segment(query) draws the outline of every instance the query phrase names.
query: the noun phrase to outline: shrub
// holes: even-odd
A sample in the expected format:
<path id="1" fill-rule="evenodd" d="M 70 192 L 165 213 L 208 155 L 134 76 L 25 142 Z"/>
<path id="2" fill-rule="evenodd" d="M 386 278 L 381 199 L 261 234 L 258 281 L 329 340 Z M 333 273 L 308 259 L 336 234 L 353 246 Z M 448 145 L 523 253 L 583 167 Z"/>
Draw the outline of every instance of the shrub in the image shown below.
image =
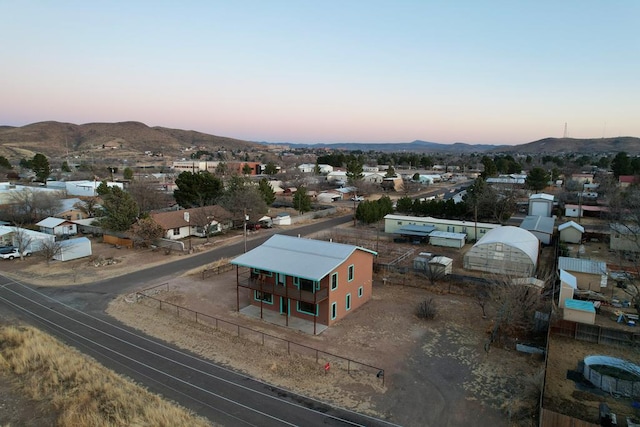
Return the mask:
<path id="1" fill-rule="evenodd" d="M 423 319 L 430 320 L 434 319 L 437 313 L 437 310 L 435 302 L 432 297 L 430 299 L 420 302 L 417 308 L 416 313 L 417 317 Z"/>

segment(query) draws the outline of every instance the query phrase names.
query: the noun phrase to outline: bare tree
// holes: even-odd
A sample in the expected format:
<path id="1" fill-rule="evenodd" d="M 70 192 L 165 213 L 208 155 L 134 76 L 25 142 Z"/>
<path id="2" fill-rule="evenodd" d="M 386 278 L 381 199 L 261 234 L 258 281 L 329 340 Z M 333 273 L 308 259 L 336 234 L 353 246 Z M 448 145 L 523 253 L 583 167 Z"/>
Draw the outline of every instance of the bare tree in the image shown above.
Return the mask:
<path id="1" fill-rule="evenodd" d="M 33 238 L 29 235 L 25 229 L 20 226 L 16 226 L 14 229 L 14 233 L 13 238 L 19 252 L 20 259 L 23 260 L 24 254 L 29 248 L 33 240 Z"/>
<path id="2" fill-rule="evenodd" d="M 61 243 L 53 240 L 51 241 L 46 241 L 42 242 L 41 247 L 39 253 L 45 260 L 48 266 L 51 260 L 62 252 L 62 247 Z"/>
<path id="3" fill-rule="evenodd" d="M 142 214 L 147 213 L 153 210 L 160 209 L 166 207 L 171 197 L 158 189 L 158 184 L 143 179 L 132 181 L 127 190 L 136 202 Z"/>
<path id="4" fill-rule="evenodd" d="M 94 218 L 99 209 L 99 199 L 96 197 L 91 197 L 77 203 L 73 207 L 79 210 L 88 218 Z"/>
<path id="5" fill-rule="evenodd" d="M 163 228 L 150 217 L 140 219 L 133 225 L 131 230 L 137 241 L 143 246 L 148 247 L 154 243 L 158 239 L 162 238 L 164 234 Z"/>
<path id="6" fill-rule="evenodd" d="M 489 286 L 492 304 L 495 305 L 495 312 L 494 325 L 489 340 L 485 346 L 486 352 L 492 343 L 508 337 L 517 337 L 531 333 L 535 326 L 535 312 L 542 309 L 544 305 L 539 287 L 522 283 L 516 278 L 507 275 L 493 277 Z"/>
<path id="7" fill-rule="evenodd" d="M 221 207 L 215 205 L 213 206 L 207 206 L 195 209 L 191 211 L 190 222 L 197 227 L 198 231 L 204 234 L 208 243 L 211 235 L 216 231 L 218 231 L 218 225 L 214 223 L 222 223 L 231 220 L 231 214 Z"/>
<path id="8" fill-rule="evenodd" d="M 34 223 L 48 216 L 52 216 L 60 210 L 61 206 L 61 199 L 64 195 L 64 192 L 50 192 L 38 191 L 31 188 L 26 188 L 19 191 L 11 192 L 9 198 L 10 208 L 6 211 L 15 223 Z"/>

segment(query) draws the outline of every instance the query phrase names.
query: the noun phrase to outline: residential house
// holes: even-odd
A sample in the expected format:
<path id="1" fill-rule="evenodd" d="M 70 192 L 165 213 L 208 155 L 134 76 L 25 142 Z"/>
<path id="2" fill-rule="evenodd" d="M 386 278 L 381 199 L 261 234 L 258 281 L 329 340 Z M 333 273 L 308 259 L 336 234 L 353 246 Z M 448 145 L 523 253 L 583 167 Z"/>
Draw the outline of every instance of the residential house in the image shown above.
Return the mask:
<path id="1" fill-rule="evenodd" d="M 101 184 L 102 182 L 98 180 L 84 180 L 80 181 L 48 181 L 47 186 L 48 188 L 66 192 L 69 196 L 92 197 L 97 196 L 97 189 Z M 120 189 L 124 189 L 124 184 L 119 182 L 106 182 L 107 187 L 119 187 Z"/>
<path id="2" fill-rule="evenodd" d="M 207 227 L 210 235 L 232 227 L 232 215 L 225 209 L 217 205 L 165 212 L 150 213 L 151 218 L 163 228 L 164 232 L 164 237 L 173 240 L 177 240 L 191 236 L 206 237 Z"/>
<path id="3" fill-rule="evenodd" d="M 66 237 L 77 234 L 77 225 L 69 220 L 53 217 L 48 217 L 34 225 L 39 226 L 40 232 L 57 236 L 66 236 Z"/>
<path id="4" fill-rule="evenodd" d="M 640 180 L 638 176 L 630 175 L 620 175 L 618 178 L 618 183 L 620 188 L 626 188 L 630 186 L 639 182 Z"/>
<path id="5" fill-rule="evenodd" d="M 389 214 L 384 217 L 385 223 L 385 233 L 398 234 L 400 229 L 407 225 L 429 225 L 433 226 L 435 230 L 456 233 L 462 233 L 466 234 L 468 240 L 477 240 L 490 230 L 500 227 L 500 224 L 483 223 L 479 222 L 469 221 L 452 220 L 429 217 L 420 217 Z"/>
<path id="6" fill-rule="evenodd" d="M 608 278 L 606 262 L 594 260 L 565 257 L 558 257 L 558 269 L 563 270 L 575 277 L 577 282 L 576 284 L 578 289 L 602 292 L 604 287 L 606 289 Z"/>
<path id="7" fill-rule="evenodd" d="M 631 252 L 635 253 L 640 252 L 640 228 L 636 225 L 630 224 L 614 223 L 610 225 L 611 232 L 610 237 L 610 249 L 617 251 Z"/>
<path id="8" fill-rule="evenodd" d="M 0 243 L 3 245 L 11 245 L 19 248 L 22 239 L 22 246 L 27 250 L 34 252 L 41 250 L 44 244 L 50 244 L 55 242 L 55 235 L 43 233 L 33 230 L 10 226 L 0 226 Z"/>
<path id="9" fill-rule="evenodd" d="M 571 180 L 576 182 L 580 184 L 586 184 L 593 183 L 594 175 L 589 173 L 575 173 L 571 175 Z"/>
<path id="10" fill-rule="evenodd" d="M 276 234 L 258 247 L 234 259 L 231 263 L 237 266 L 237 290 L 239 302 L 240 288 L 248 289 L 251 306 L 260 308 L 260 317 L 264 319 L 264 311 L 268 310 L 285 316 L 288 327 L 290 316 L 312 322 L 315 335 L 320 324 L 323 329 L 337 322 L 360 307 L 370 299 L 372 294 L 373 260 L 376 252 L 357 246 Z"/>
<path id="11" fill-rule="evenodd" d="M 53 216 L 64 219 L 69 220 L 78 220 L 85 219 L 86 215 L 81 210 L 76 207 L 77 205 L 82 204 L 82 200 L 78 198 L 71 198 L 67 199 L 60 199 L 61 205 L 57 212 Z"/>

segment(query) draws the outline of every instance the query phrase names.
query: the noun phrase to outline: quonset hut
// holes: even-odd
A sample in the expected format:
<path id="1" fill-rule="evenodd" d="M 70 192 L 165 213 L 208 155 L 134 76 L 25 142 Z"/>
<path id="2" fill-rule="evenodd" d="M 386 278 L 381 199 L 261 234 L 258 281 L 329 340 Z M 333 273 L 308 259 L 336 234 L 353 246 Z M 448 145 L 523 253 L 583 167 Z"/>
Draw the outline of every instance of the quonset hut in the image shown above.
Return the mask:
<path id="1" fill-rule="evenodd" d="M 529 231 L 514 226 L 502 226 L 489 231 L 464 255 L 464 269 L 476 270 L 522 277 L 529 277 L 534 275 L 537 264 L 539 252 L 539 240 Z"/>

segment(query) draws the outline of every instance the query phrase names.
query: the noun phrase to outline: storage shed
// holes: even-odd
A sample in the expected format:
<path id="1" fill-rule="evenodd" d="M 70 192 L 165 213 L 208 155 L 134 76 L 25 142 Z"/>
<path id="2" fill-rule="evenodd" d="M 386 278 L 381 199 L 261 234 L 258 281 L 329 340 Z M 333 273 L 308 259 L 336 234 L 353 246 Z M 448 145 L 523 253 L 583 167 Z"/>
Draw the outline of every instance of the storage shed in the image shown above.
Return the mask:
<path id="1" fill-rule="evenodd" d="M 583 234 L 584 234 L 585 230 L 581 225 L 573 221 L 570 221 L 565 223 L 558 226 L 559 236 L 561 242 L 574 243 L 581 243 Z"/>
<path id="2" fill-rule="evenodd" d="M 608 277 L 606 263 L 602 261 L 565 257 L 558 257 L 558 268 L 566 271 L 576 277 L 578 289 L 600 292 L 607 287 Z"/>
<path id="3" fill-rule="evenodd" d="M 560 270 L 560 283 L 559 306 L 560 308 L 564 308 L 566 300 L 573 300 L 574 292 L 577 288 L 577 282 L 576 277 L 564 270 Z"/>
<path id="4" fill-rule="evenodd" d="M 542 216 L 530 216 L 526 216 L 519 227 L 528 231 L 529 231 L 540 240 L 540 242 L 546 245 L 550 245 L 552 240 L 555 224 L 555 218 Z"/>
<path id="5" fill-rule="evenodd" d="M 464 255 L 464 268 L 520 277 L 526 277 L 533 276 L 536 270 L 539 253 L 539 240 L 529 231 L 514 226 L 502 226 L 489 231 Z"/>
<path id="6" fill-rule="evenodd" d="M 532 216 L 536 216 L 551 217 L 552 209 L 553 211 L 554 196 L 549 194 L 541 193 L 537 193 L 539 194 L 534 194 L 529 197 L 529 207 L 528 214 Z"/>
<path id="7" fill-rule="evenodd" d="M 438 275 L 448 275 L 452 273 L 453 260 L 450 258 L 442 256 L 437 256 L 428 261 L 431 271 Z"/>
<path id="8" fill-rule="evenodd" d="M 451 247 L 460 249 L 465 245 L 466 235 L 465 233 L 459 233 L 440 231 L 434 231 L 429 234 L 429 244 L 436 246 Z"/>
<path id="9" fill-rule="evenodd" d="M 273 219 L 273 224 L 276 225 L 290 225 L 292 224 L 292 220 L 290 214 L 285 212 L 284 212 L 277 214 Z"/>
<path id="10" fill-rule="evenodd" d="M 60 261 L 67 261 L 80 258 L 87 257 L 92 255 L 92 249 L 90 240 L 84 236 L 79 238 L 66 240 L 60 242 L 60 251 L 53 258 Z"/>
<path id="11" fill-rule="evenodd" d="M 595 324 L 596 311 L 592 302 L 572 299 L 567 299 L 565 303 L 563 318 L 565 320 L 582 323 L 591 324 Z"/>

